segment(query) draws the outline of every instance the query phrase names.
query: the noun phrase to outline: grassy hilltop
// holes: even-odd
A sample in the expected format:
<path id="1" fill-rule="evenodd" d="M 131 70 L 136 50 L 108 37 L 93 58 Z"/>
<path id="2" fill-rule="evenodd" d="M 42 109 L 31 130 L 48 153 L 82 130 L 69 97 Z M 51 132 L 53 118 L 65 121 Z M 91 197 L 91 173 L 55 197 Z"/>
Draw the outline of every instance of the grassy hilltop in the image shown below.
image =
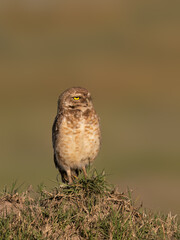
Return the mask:
<path id="1" fill-rule="evenodd" d="M 132 200 L 130 190 L 127 195 L 117 191 L 114 187 L 108 184 L 105 180 L 104 174 L 98 174 L 94 170 L 86 180 L 82 175 L 73 185 L 60 184 L 51 191 L 47 191 L 43 185 L 38 186 L 38 191 L 34 191 L 30 186 L 25 192 L 19 193 L 17 188 L 13 185 L 11 191 L 4 190 L 0 198 L 0 239 L 89 239 L 149 239 L 180 239 L 180 227 L 175 216 L 167 215 L 161 215 L 146 211 L 141 206 L 137 207 Z"/>

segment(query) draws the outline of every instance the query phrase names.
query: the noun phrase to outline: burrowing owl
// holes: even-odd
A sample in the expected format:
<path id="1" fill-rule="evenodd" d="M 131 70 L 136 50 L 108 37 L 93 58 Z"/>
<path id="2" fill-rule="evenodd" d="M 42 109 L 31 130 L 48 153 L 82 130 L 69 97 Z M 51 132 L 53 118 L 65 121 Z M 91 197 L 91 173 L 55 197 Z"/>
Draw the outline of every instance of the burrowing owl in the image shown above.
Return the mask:
<path id="1" fill-rule="evenodd" d="M 57 115 L 55 118 L 52 130 L 52 137 L 54 152 L 54 159 L 55 165 L 58 169 L 62 177 L 62 181 L 72 183 L 73 176 L 78 174 L 79 170 L 83 170 L 85 177 L 87 176 L 86 171 L 86 166 L 93 162 L 98 153 L 100 146 L 100 136 L 99 119 L 97 115 L 93 106 L 91 96 L 88 90 L 84 88 L 79 87 L 75 87 L 66 90 L 59 96 L 58 103 Z"/>

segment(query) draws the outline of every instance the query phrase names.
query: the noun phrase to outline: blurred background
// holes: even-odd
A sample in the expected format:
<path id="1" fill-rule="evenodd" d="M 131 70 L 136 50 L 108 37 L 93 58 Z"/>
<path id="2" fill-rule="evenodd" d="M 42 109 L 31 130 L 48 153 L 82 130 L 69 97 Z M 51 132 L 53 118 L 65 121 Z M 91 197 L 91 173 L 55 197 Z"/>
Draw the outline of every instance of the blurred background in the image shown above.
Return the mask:
<path id="1" fill-rule="evenodd" d="M 109 181 L 118 184 L 120 191 L 125 191 L 128 185 L 133 190 L 135 198 L 141 200 L 146 208 L 180 214 L 180 77 L 180 1 L 161 1 L 157 0 L 147 1 L 122 0 L 118 1 L 62 1 L 32 0 L 10 1 L 0 0 L 0 7 L 0 172 L 0 191 L 6 184 L 9 188 L 15 180 L 26 185 L 32 184 L 35 188 L 42 182 L 49 188 L 55 186 L 56 177 L 58 173 L 54 166 L 51 139 L 51 128 L 57 109 L 57 101 L 59 94 L 67 88 L 74 86 L 81 86 L 87 88 L 92 94 L 95 107 L 101 119 L 102 139 L 102 146 L 101 151 L 93 166 L 100 171 L 105 170 Z"/>

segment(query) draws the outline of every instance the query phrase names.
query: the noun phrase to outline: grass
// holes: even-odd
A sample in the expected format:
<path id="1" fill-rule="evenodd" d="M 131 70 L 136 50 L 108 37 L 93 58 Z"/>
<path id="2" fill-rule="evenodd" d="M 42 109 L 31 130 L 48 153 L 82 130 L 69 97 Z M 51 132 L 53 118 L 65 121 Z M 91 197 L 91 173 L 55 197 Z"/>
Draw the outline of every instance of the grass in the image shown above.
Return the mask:
<path id="1" fill-rule="evenodd" d="M 14 183 L 10 190 L 6 189 L 1 193 L 0 202 L 0 239 L 90 239 L 149 239 L 180 239 L 180 227 L 175 216 L 157 214 L 144 210 L 142 206 L 136 207 L 129 191 L 127 195 L 119 192 L 105 180 L 105 176 L 103 173 L 99 174 L 95 170 L 88 174 L 87 180 L 81 175 L 74 184 L 70 185 L 62 184 L 58 183 L 56 187 L 50 191 L 47 191 L 46 187 L 42 184 L 38 186 L 38 190 L 34 191 L 30 186 L 25 192 L 20 192 Z"/>

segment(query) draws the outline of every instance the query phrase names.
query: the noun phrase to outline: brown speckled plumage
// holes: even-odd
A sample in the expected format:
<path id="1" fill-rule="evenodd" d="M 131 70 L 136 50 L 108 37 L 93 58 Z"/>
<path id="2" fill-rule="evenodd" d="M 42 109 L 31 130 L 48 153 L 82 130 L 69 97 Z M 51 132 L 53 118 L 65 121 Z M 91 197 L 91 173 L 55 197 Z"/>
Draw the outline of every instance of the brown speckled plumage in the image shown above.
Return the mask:
<path id="1" fill-rule="evenodd" d="M 90 93 L 84 88 L 77 87 L 68 89 L 62 93 L 59 97 L 58 102 L 58 108 L 57 115 L 55 118 L 52 130 L 52 137 L 54 152 L 54 159 L 55 165 L 59 170 L 62 177 L 62 181 L 72 183 L 72 178 L 78 175 L 79 170 L 83 170 L 86 177 L 86 166 L 93 162 L 98 153 L 100 146 L 100 136 L 99 119 L 94 109 L 92 102 Z"/>

